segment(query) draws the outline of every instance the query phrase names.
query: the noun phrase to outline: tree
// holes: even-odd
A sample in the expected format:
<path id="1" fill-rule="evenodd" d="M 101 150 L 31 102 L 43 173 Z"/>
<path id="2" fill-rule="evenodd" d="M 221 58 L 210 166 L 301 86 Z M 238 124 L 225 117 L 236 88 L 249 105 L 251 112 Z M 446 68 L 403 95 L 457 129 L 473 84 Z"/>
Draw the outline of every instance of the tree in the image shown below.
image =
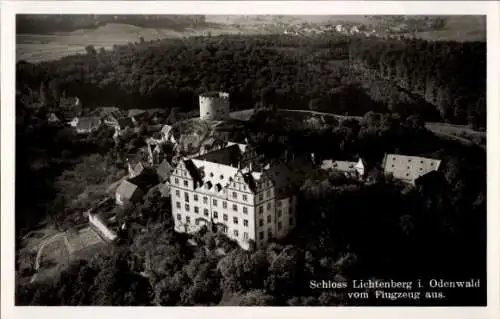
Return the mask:
<path id="1" fill-rule="evenodd" d="M 85 50 L 88 56 L 89 55 L 96 55 L 97 53 L 97 52 L 94 46 L 92 45 L 87 45 L 85 48 Z"/>

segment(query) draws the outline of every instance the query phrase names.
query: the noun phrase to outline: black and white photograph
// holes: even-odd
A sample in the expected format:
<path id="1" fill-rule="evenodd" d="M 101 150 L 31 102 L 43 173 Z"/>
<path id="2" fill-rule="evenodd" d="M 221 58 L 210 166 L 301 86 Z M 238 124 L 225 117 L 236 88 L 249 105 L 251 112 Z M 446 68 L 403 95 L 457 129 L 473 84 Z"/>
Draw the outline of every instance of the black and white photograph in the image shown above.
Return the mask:
<path id="1" fill-rule="evenodd" d="M 24 306 L 367 307 L 487 307 L 487 296 L 487 109 L 487 15 L 392 15 L 344 15 L 326 11 L 320 15 L 238 14 L 97 14 L 89 13 L 15 14 L 15 74 L 11 75 L 15 92 L 15 188 L 13 241 L 15 266 L 14 306 Z"/>

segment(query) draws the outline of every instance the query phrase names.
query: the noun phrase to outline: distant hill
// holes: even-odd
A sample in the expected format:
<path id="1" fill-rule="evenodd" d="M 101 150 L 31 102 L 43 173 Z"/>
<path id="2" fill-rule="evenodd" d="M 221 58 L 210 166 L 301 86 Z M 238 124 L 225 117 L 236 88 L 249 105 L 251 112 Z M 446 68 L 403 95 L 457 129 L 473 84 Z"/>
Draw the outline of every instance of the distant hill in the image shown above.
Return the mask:
<path id="1" fill-rule="evenodd" d="M 174 30 L 182 30 L 189 27 L 205 26 L 205 17 L 201 15 L 67 15 L 34 15 L 17 15 L 16 20 L 16 34 L 50 34 L 58 32 L 70 32 L 81 29 L 95 29 L 110 23 L 117 24 L 127 24 L 139 27 L 150 28 L 166 28 Z"/>

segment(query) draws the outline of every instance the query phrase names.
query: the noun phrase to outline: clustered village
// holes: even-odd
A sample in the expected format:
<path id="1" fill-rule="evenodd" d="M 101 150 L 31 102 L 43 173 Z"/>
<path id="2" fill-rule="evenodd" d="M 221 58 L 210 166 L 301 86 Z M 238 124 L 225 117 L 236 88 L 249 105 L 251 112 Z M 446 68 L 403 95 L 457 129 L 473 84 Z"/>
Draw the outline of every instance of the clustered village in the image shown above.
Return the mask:
<path id="1" fill-rule="evenodd" d="M 348 177 L 369 183 L 370 179 L 365 175 L 367 163 L 361 158 L 345 161 L 331 159 L 316 161 L 314 154 L 299 157 L 286 153 L 278 160 L 264 160 L 244 141 L 233 141 L 214 139 L 205 140 L 199 147 L 193 147 L 186 137 L 174 133 L 173 126 L 162 123 L 143 123 L 151 119 L 151 114 L 163 110 L 145 110 L 133 109 L 126 112 L 115 107 L 100 107 L 88 116 L 81 116 L 82 105 L 78 98 L 65 99 L 66 105 L 60 107 L 61 112 L 50 112 L 47 121 L 72 125 L 77 134 L 89 134 L 104 125 L 114 128 L 115 143 L 121 136 L 138 129 L 141 124 L 148 124 L 150 128 L 143 152 L 145 160 L 127 160 L 128 174 L 119 184 L 113 197 L 100 202 L 84 213 L 92 228 L 106 241 L 115 241 L 126 228 L 126 224 L 117 225 L 109 209 L 103 209 L 106 203 L 120 206 L 140 201 L 153 188 L 159 190 L 164 197 L 170 197 L 176 232 L 194 233 L 204 226 L 215 232 L 222 232 L 245 249 L 265 246 L 270 240 L 283 238 L 294 228 L 296 221 L 296 194 L 311 169 L 335 170 L 341 172 Z M 386 154 L 382 166 L 383 173 L 392 175 L 396 179 L 412 184 L 440 169 L 441 160 L 400 154 Z M 221 92 L 208 92 L 199 96 L 199 120 L 215 123 L 231 118 L 229 94 Z"/>

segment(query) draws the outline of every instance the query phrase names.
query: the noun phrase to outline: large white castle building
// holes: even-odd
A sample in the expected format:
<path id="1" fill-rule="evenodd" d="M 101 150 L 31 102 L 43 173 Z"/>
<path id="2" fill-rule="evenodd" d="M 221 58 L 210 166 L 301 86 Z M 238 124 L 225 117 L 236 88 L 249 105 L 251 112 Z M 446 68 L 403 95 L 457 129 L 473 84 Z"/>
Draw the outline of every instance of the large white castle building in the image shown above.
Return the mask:
<path id="1" fill-rule="evenodd" d="M 283 238 L 295 227 L 296 221 L 295 207 L 296 207 L 295 187 L 301 177 L 296 168 L 301 166 L 298 162 L 278 161 L 264 165 L 258 162 L 255 153 L 245 144 L 228 143 L 225 147 L 192 158 L 179 161 L 170 178 L 172 210 L 176 232 L 195 232 L 205 225 L 216 231 L 222 231 L 230 238 L 238 242 L 243 249 L 250 249 L 252 241 L 256 248 L 262 247 L 270 240 Z"/>

